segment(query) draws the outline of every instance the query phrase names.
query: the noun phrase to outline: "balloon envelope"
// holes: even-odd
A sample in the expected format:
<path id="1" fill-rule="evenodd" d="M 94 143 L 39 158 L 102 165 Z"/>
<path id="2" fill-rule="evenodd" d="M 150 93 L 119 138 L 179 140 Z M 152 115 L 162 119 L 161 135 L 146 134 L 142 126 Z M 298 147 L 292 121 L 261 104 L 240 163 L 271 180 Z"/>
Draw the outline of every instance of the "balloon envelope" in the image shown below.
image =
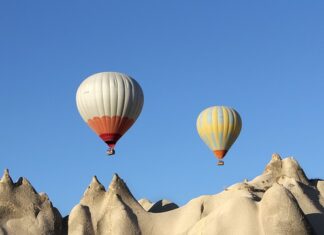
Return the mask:
<path id="1" fill-rule="evenodd" d="M 210 149 L 214 152 L 215 156 L 219 159 L 223 159 L 227 152 L 230 148 L 237 138 L 240 132 L 242 125 L 241 119 L 239 114 L 233 109 L 228 107 L 222 106 L 214 106 L 206 109 L 199 114 L 197 121 L 197 129 L 199 134 L 202 139 Z"/>
<path id="2" fill-rule="evenodd" d="M 117 142 L 134 123 L 141 112 L 144 100 L 143 92 L 139 84 L 132 78 L 124 74 L 115 72 L 101 72 L 93 75 L 85 79 L 78 88 L 76 96 L 76 101 L 78 110 L 83 119 L 98 136 L 111 147 L 113 148 Z"/>

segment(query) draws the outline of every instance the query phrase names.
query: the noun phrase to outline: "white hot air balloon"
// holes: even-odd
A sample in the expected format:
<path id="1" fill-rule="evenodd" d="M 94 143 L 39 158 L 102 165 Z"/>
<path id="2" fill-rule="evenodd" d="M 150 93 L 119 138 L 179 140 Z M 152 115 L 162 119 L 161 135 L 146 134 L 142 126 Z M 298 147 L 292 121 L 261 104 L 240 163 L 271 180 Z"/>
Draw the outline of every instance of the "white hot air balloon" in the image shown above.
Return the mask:
<path id="1" fill-rule="evenodd" d="M 83 119 L 96 134 L 109 146 L 109 150 L 106 152 L 110 155 L 114 154 L 114 148 L 116 143 L 134 123 L 141 112 L 144 100 L 143 92 L 139 84 L 131 77 L 121 73 L 115 72 L 101 72 L 90 76 L 83 81 L 77 90 L 76 101 L 78 110 Z"/>

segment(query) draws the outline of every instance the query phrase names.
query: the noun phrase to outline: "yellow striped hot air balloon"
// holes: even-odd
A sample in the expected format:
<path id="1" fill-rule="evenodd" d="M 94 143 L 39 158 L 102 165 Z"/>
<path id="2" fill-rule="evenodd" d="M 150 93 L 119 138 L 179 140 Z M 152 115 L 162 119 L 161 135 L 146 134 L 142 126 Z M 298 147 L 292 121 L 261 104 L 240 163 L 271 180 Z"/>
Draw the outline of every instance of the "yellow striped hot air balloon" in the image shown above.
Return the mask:
<path id="1" fill-rule="evenodd" d="M 209 148 L 213 151 L 215 155 L 219 160 L 218 165 L 224 165 L 224 162 L 222 160 L 239 135 L 241 130 L 242 124 L 241 118 L 237 111 L 232 108 L 227 107 L 223 106 L 213 106 L 215 107 L 210 107 L 202 111 L 199 115 L 197 121 L 197 128 L 199 135 Z"/>
<path id="2" fill-rule="evenodd" d="M 110 155 L 114 154 L 114 148 L 117 142 L 135 122 L 141 112 L 144 100 L 143 92 L 139 84 L 134 79 L 127 75 L 116 72 L 103 72 L 92 75 L 84 80 L 80 85 L 77 91 L 76 97 L 77 107 L 80 114 L 84 120 L 93 131 L 111 148 L 106 152 Z"/>

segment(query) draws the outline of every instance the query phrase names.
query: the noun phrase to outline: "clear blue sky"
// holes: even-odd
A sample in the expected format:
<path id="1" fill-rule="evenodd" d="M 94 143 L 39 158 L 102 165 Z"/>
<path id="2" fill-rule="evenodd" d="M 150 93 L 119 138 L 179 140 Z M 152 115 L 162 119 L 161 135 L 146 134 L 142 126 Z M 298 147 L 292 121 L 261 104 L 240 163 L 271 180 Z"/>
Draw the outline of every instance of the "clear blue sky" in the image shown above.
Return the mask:
<path id="1" fill-rule="evenodd" d="M 277 152 L 284 156 L 294 156 L 304 168 L 309 177 L 323 177 L 324 157 L 323 143 L 324 121 L 324 5 L 323 1 L 161 1 L 19 1 L 12 0 L 0 2 L 0 78 L 1 82 L 0 103 L 1 110 L 0 153 L 0 170 L 9 168 L 14 181 L 20 176 L 28 178 L 38 192 L 45 191 L 63 216 L 68 214 L 73 206 L 79 202 L 93 175 L 97 175 L 100 181 L 107 187 L 115 171 L 123 178 L 138 199 L 145 197 L 153 201 L 163 198 L 167 198 L 181 205 L 200 195 L 218 193 L 231 184 L 255 177 L 262 172 L 272 153 Z M 91 74 L 102 71 L 119 71 L 133 76 L 142 86 L 145 96 L 144 108 L 137 122 L 118 143 L 116 157 L 111 159 L 105 156 L 106 146 L 86 125 L 80 117 L 75 105 L 75 93 L 81 81 Z M 226 157 L 225 167 L 217 167 L 215 158 L 196 132 L 196 119 L 201 110 L 213 105 L 225 105 L 234 107 L 242 116 L 243 128 L 240 136 Z"/>

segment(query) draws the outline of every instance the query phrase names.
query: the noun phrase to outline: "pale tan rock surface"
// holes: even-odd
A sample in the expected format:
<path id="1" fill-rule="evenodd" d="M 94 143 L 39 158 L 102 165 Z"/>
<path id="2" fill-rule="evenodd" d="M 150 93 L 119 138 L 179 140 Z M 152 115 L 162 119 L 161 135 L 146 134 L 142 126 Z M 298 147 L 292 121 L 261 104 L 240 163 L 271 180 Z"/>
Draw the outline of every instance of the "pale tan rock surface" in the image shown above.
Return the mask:
<path id="1" fill-rule="evenodd" d="M 152 203 L 150 200 L 146 199 L 142 199 L 138 200 L 139 203 L 146 211 L 156 213 L 164 212 L 169 211 L 175 209 L 177 209 L 179 206 L 174 203 L 170 201 L 165 199 L 157 201 L 158 202 Z"/>
<path id="2" fill-rule="evenodd" d="M 7 169 L 0 181 L 0 235 L 42 235 L 61 234 L 62 222 L 61 216 L 57 209 L 53 207 L 46 194 L 42 193 L 37 193 L 27 179 L 21 177 L 15 184 L 12 180 Z"/>
<path id="3" fill-rule="evenodd" d="M 136 200 L 122 179 L 116 173 L 107 189 L 94 177 L 85 192 L 79 204 L 72 209 L 69 216 L 62 219 L 60 213 L 53 207 L 46 194 L 37 193 L 28 181 L 22 177 L 14 184 L 7 170 L 0 181 L 0 235 L 114 235 L 194 235 L 198 234 L 215 235 L 302 235 L 313 234 L 324 235 L 324 181 L 319 179 L 308 179 L 298 162 L 292 158 L 281 159 L 280 155 L 274 154 L 261 175 L 250 181 L 245 180 L 241 183 L 237 183 L 214 195 L 204 195 L 191 200 L 185 205 L 181 207 L 167 200 L 163 200 L 153 203 L 147 199 Z"/>
<path id="4" fill-rule="evenodd" d="M 219 194 L 202 196 L 190 201 L 185 205 L 179 208 L 174 203 L 164 200 L 153 203 L 146 199 L 136 201 L 122 179 L 115 174 L 107 191 L 94 176 L 80 203 L 71 212 L 68 224 L 68 234 L 79 235 L 93 234 L 104 235 L 112 234 L 117 235 L 139 234 L 146 235 L 216 234 L 223 235 L 232 234 L 263 235 L 281 235 L 324 234 L 324 217 L 323 198 L 324 183 L 320 180 L 309 180 L 297 162 L 292 158 L 281 159 L 278 154 L 274 154 L 271 160 L 262 174 L 251 181 L 246 181 L 232 185 Z"/>

